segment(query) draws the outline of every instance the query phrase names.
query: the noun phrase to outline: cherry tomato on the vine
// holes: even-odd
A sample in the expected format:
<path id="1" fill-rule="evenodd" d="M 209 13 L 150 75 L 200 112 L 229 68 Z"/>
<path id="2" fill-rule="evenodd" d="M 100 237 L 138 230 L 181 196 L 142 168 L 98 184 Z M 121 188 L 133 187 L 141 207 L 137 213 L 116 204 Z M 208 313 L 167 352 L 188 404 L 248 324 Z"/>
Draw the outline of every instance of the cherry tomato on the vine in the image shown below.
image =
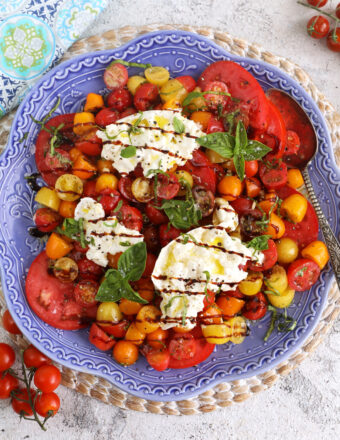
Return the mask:
<path id="1" fill-rule="evenodd" d="M 40 390 L 45 393 L 49 393 L 55 390 L 59 385 L 61 381 L 61 375 L 59 369 L 53 365 L 44 365 L 39 367 L 34 376 L 34 383 L 36 387 Z"/>
<path id="2" fill-rule="evenodd" d="M 2 318 L 3 326 L 7 332 L 11 333 L 12 334 L 21 334 L 21 332 L 14 321 L 9 311 L 7 310 L 6 310 L 3 315 Z"/>
<path id="3" fill-rule="evenodd" d="M 11 393 L 13 390 L 18 388 L 19 384 L 18 380 L 9 373 L 4 374 L 6 375 L 0 375 L 0 399 L 6 399 L 10 397 Z"/>
<path id="4" fill-rule="evenodd" d="M 307 0 L 310 5 L 318 7 L 322 7 L 327 4 L 328 0 Z"/>
<path id="5" fill-rule="evenodd" d="M 32 402 L 33 402 L 36 392 L 35 390 L 31 389 L 30 390 L 30 396 L 26 388 L 24 389 L 19 389 L 12 398 L 11 402 L 13 410 L 17 413 L 21 415 L 22 414 L 27 416 L 31 416 L 33 415 L 33 411 L 29 403 L 22 401 L 25 400 L 29 400 L 29 395 L 31 398 Z"/>
<path id="6" fill-rule="evenodd" d="M 40 416 L 45 417 L 50 414 L 55 415 L 59 409 L 60 407 L 60 400 L 57 394 L 53 392 L 49 392 L 51 393 L 43 393 L 37 397 L 36 401 L 34 406 L 36 411 Z"/>
<path id="7" fill-rule="evenodd" d="M 12 347 L 5 343 L 0 343 L 0 373 L 6 370 L 12 366 L 14 364 L 15 360 L 15 353 Z"/>
<path id="8" fill-rule="evenodd" d="M 337 27 L 334 31 L 334 29 L 329 32 L 327 38 L 327 45 L 329 49 L 335 52 L 340 52 L 340 27 Z"/>
<path id="9" fill-rule="evenodd" d="M 328 34 L 330 27 L 330 25 L 328 19 L 323 16 L 319 15 L 320 16 L 314 16 L 308 21 L 307 26 L 307 31 L 309 35 L 313 38 L 318 39 L 320 39 L 324 37 Z"/>
<path id="10" fill-rule="evenodd" d="M 29 368 L 33 367 L 38 368 L 44 365 L 49 365 L 51 364 L 51 360 L 45 355 L 32 345 L 29 345 L 25 350 L 23 354 L 24 364 L 25 364 L 27 368 Z"/>

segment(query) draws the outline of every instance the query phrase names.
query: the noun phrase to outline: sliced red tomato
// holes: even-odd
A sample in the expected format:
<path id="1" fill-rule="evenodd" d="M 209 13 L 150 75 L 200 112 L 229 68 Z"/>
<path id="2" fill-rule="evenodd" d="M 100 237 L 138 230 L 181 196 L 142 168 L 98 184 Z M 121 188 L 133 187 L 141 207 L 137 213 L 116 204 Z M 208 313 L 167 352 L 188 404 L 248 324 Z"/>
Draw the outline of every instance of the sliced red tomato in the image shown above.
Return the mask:
<path id="1" fill-rule="evenodd" d="M 196 345 L 195 351 L 195 355 L 193 357 L 186 359 L 179 359 L 181 360 L 176 359 L 172 356 L 170 357 L 169 368 L 180 369 L 184 368 L 188 368 L 199 364 L 205 360 L 210 356 L 214 349 L 215 345 L 210 343 L 206 342 L 206 340 L 203 336 L 200 328 L 197 327 L 185 335 L 190 334 L 194 336 L 195 345 Z"/>
<path id="2" fill-rule="evenodd" d="M 170 173 L 165 174 L 159 174 L 157 178 L 157 196 L 162 199 L 166 199 L 168 200 L 174 198 L 178 193 L 180 189 L 180 184 L 177 178 L 174 174 Z"/>
<path id="3" fill-rule="evenodd" d="M 297 103 L 296 103 L 289 96 L 274 89 L 267 90 L 268 99 L 275 104 L 282 116 L 287 130 L 291 130 L 296 132 L 300 140 L 300 146 L 298 150 L 298 154 L 287 155 L 283 156 L 286 163 L 293 167 L 298 167 L 300 163 L 305 163 L 306 159 L 310 158 L 316 150 L 316 140 L 314 131 L 307 116 Z"/>
<path id="4" fill-rule="evenodd" d="M 191 359 L 195 356 L 196 350 L 196 344 L 194 336 L 190 333 L 175 333 L 169 342 L 169 351 L 171 357 L 177 360 L 186 360 Z"/>
<path id="5" fill-rule="evenodd" d="M 55 161 L 49 161 L 45 159 L 50 150 L 50 141 L 52 137 L 52 134 L 45 130 L 40 130 L 36 143 L 35 159 L 38 170 L 44 180 L 48 185 L 53 186 L 59 176 L 66 173 L 71 166 L 69 163 L 65 168 L 65 164 L 59 164 Z M 58 150 L 61 155 L 63 153 L 59 150 L 66 150 L 67 142 L 72 144 L 75 139 L 75 135 L 73 133 L 73 127 L 74 113 L 70 114 L 59 115 L 50 119 L 45 125 L 46 129 L 56 128 L 63 124 L 65 125 L 60 130 L 61 134 L 65 137 L 65 145 L 63 144 Z"/>
<path id="6" fill-rule="evenodd" d="M 215 194 L 216 190 L 216 175 L 214 171 L 214 166 L 202 151 L 196 150 L 193 154 L 193 158 L 186 163 L 183 169 L 191 173 L 195 184 L 196 185 L 204 186 L 214 194 Z"/>
<path id="7" fill-rule="evenodd" d="M 206 84 L 212 81 L 220 81 L 226 84 L 232 97 L 240 100 L 242 105 L 249 108 L 250 125 L 255 129 L 265 131 L 268 123 L 269 109 L 268 102 L 262 88 L 254 76 L 238 64 L 231 61 L 219 61 L 212 64 L 205 69 L 199 78 L 198 85 L 204 91 Z"/>
<path id="8" fill-rule="evenodd" d="M 313 241 L 317 240 L 319 229 L 318 219 L 314 209 L 310 202 L 308 202 L 307 211 L 303 220 L 299 223 L 295 224 L 286 220 L 283 220 L 285 224 L 285 233 L 282 237 L 287 237 L 292 239 L 296 241 L 300 249 L 304 248 Z M 276 191 L 278 196 L 282 199 L 284 199 L 293 194 L 299 194 L 299 192 L 288 186 L 284 186 Z"/>
<path id="9" fill-rule="evenodd" d="M 275 243 L 272 239 L 268 239 L 268 249 L 261 252 L 264 254 L 264 259 L 263 264 L 259 265 L 255 263 L 251 263 L 249 266 L 249 270 L 256 271 L 264 271 L 269 269 L 273 267 L 277 261 L 278 257 L 277 250 Z"/>
<path id="10" fill-rule="evenodd" d="M 189 93 L 193 91 L 196 86 L 196 81 L 190 76 L 179 76 L 181 77 L 176 77 L 176 80 L 180 81 L 181 83 L 184 87 Z"/>
<path id="11" fill-rule="evenodd" d="M 125 227 L 129 229 L 133 229 L 139 231 L 141 231 L 143 224 L 143 218 L 142 214 L 138 209 L 128 205 L 123 205 L 120 210 L 120 211 L 122 215 L 122 221 Z"/>
<path id="12" fill-rule="evenodd" d="M 275 190 L 285 185 L 288 179 L 287 166 L 282 160 L 278 159 L 271 154 L 266 156 L 266 160 L 260 163 L 259 172 L 260 179 L 267 189 L 271 190 Z"/>
<path id="13" fill-rule="evenodd" d="M 151 367 L 158 371 L 162 371 L 168 368 L 170 360 L 170 354 L 168 350 L 166 349 L 162 350 L 154 348 L 153 348 L 146 352 L 146 358 Z"/>
<path id="14" fill-rule="evenodd" d="M 320 274 L 320 269 L 318 265 L 314 261 L 307 259 L 299 259 L 291 263 L 289 267 L 287 272 L 288 282 L 290 288 L 296 291 L 304 291 L 310 289 L 315 283 L 318 279 Z"/>
<path id="15" fill-rule="evenodd" d="M 89 340 L 91 344 L 95 345 L 98 349 L 105 351 L 110 349 L 114 346 L 116 342 L 112 336 L 110 336 L 101 328 L 95 323 L 92 323 L 90 330 L 89 336 Z"/>
<path id="16" fill-rule="evenodd" d="M 90 322 L 95 319 L 97 306 L 88 307 L 84 307 L 77 303 L 74 298 L 74 283 L 63 283 L 53 276 L 49 274 L 49 259 L 46 255 L 45 250 L 36 257 L 29 270 L 26 281 L 26 296 L 30 306 L 40 319 L 54 327 L 66 330 L 76 330 L 88 326 Z"/>

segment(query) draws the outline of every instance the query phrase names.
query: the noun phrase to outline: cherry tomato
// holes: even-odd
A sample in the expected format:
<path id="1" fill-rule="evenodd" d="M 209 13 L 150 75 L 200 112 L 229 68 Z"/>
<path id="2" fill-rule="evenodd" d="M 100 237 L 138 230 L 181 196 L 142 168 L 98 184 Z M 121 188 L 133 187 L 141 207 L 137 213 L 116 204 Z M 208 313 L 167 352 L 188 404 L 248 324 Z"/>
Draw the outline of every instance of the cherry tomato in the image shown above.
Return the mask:
<path id="1" fill-rule="evenodd" d="M 151 252 L 156 252 L 160 249 L 160 245 L 158 233 L 158 228 L 154 225 L 150 225 L 145 228 L 144 229 L 143 233 L 145 242 L 147 247 L 147 250 Z"/>
<path id="2" fill-rule="evenodd" d="M 128 72 L 125 66 L 119 63 L 109 65 L 105 70 L 103 78 L 105 84 L 110 90 L 114 90 L 123 87 L 127 84 L 128 78 Z"/>
<path id="3" fill-rule="evenodd" d="M 119 339 L 124 338 L 130 324 L 128 320 L 124 319 L 115 324 L 109 325 L 108 325 L 101 327 L 104 331 L 110 335 L 114 336 L 114 337 Z M 100 326 L 100 321 L 96 323 Z"/>
<path id="4" fill-rule="evenodd" d="M 207 294 L 205 296 L 203 304 L 205 309 L 215 303 L 215 293 L 213 291 L 209 290 L 207 290 Z"/>
<path id="5" fill-rule="evenodd" d="M 335 52 L 340 52 L 340 27 L 337 27 L 334 31 L 334 29 L 329 32 L 327 38 L 327 45 L 329 49 Z"/>
<path id="6" fill-rule="evenodd" d="M 231 205 L 234 209 L 239 215 L 242 215 L 250 213 L 253 209 L 253 204 L 255 203 L 251 199 L 244 197 L 240 196 L 242 197 L 239 197 L 235 200 L 230 202 Z"/>
<path id="7" fill-rule="evenodd" d="M 123 340 L 119 340 L 116 344 L 113 349 L 113 356 L 115 360 L 119 363 L 124 366 L 132 365 L 133 364 L 137 361 L 138 357 L 138 347 L 134 344 L 131 342 Z"/>
<path id="8" fill-rule="evenodd" d="M 84 307 L 90 307 L 94 306 L 97 302 L 95 299 L 99 288 L 99 284 L 95 281 L 91 280 L 82 280 L 75 286 L 74 293 L 75 299 L 77 303 Z"/>
<path id="9" fill-rule="evenodd" d="M 29 399 L 29 395 L 27 390 L 26 388 L 24 389 L 19 389 L 12 398 L 11 402 L 13 410 L 17 413 L 21 415 L 22 414 L 28 416 L 32 416 L 33 412 L 31 407 L 29 403 L 22 401 L 23 400 L 24 400 L 28 401 Z M 31 401 L 33 402 L 36 393 L 34 389 L 30 389 L 30 393 Z M 17 400 L 19 399 L 23 399 L 21 400 Z"/>
<path id="10" fill-rule="evenodd" d="M 123 196 L 125 198 L 130 201 L 136 201 L 133 195 L 132 190 L 132 186 L 133 180 L 132 178 L 128 176 L 124 176 L 119 179 L 118 183 L 118 187 L 119 191 Z"/>
<path id="11" fill-rule="evenodd" d="M 9 311 L 7 310 L 6 310 L 3 315 L 2 318 L 3 327 L 4 327 L 6 331 L 12 334 L 21 334 L 21 332 L 19 328 L 18 328 Z"/>
<path id="12" fill-rule="evenodd" d="M 253 160 L 251 161 L 245 161 L 245 173 L 246 177 L 252 177 L 256 175 L 258 171 L 258 162 L 257 160 Z"/>
<path id="13" fill-rule="evenodd" d="M 176 80 L 181 82 L 181 83 L 187 91 L 189 93 L 193 91 L 195 89 L 196 85 L 196 81 L 190 76 L 179 76 L 181 77 L 176 77 Z"/>
<path id="14" fill-rule="evenodd" d="M 96 156 L 100 155 L 102 148 L 102 140 L 96 136 L 97 127 L 95 131 L 87 133 L 82 136 L 80 140 L 75 143 L 75 147 L 82 152 L 87 155 L 92 156 Z"/>
<path id="15" fill-rule="evenodd" d="M 221 93 L 221 95 L 217 94 L 205 94 L 204 97 L 208 107 L 211 110 L 216 110 L 219 106 L 223 107 L 227 104 L 230 99 L 229 95 L 222 95 L 222 93 L 229 93 L 228 87 L 224 82 L 220 81 L 210 81 L 205 84 L 204 88 L 204 92 L 210 91 L 217 92 Z"/>
<path id="16" fill-rule="evenodd" d="M 100 278 L 103 274 L 103 268 L 94 262 L 90 260 L 85 257 L 82 258 L 77 261 L 79 273 L 82 277 L 87 278 Z"/>
<path id="17" fill-rule="evenodd" d="M 120 113 L 119 118 L 120 119 L 122 119 L 133 114 L 136 114 L 137 112 L 137 110 L 133 107 L 129 107 L 124 110 L 124 111 Z"/>
<path id="18" fill-rule="evenodd" d="M 251 320 L 258 320 L 262 318 L 266 314 L 267 310 L 267 301 L 264 294 L 260 292 L 255 295 L 251 296 L 249 300 L 246 303 L 242 310 L 242 313 L 245 318 Z"/>
<path id="19" fill-rule="evenodd" d="M 194 185 L 204 186 L 214 194 L 215 194 L 216 190 L 216 176 L 214 170 L 213 164 L 211 162 L 203 152 L 199 150 L 195 150 L 193 153 L 193 158 L 186 163 L 182 169 L 189 172 L 192 176 L 194 181 Z"/>
<path id="20" fill-rule="evenodd" d="M 151 222 L 156 225 L 162 224 L 168 222 L 168 218 L 165 213 L 161 210 L 156 208 L 156 206 L 160 206 L 161 205 L 160 200 L 158 203 L 154 201 L 153 202 L 149 202 L 146 206 L 145 212 Z"/>
<path id="21" fill-rule="evenodd" d="M 268 239 L 268 249 L 261 252 L 264 254 L 264 259 L 263 264 L 259 265 L 253 262 L 249 265 L 249 270 L 256 271 L 264 271 L 269 269 L 274 266 L 277 261 L 278 257 L 277 250 L 275 243 L 272 239 Z"/>
<path id="22" fill-rule="evenodd" d="M 96 188 L 96 181 L 94 180 L 87 180 L 84 185 L 83 192 L 83 197 L 87 197 L 96 198 L 98 194 L 97 195 Z"/>
<path id="23" fill-rule="evenodd" d="M 148 333 L 146 337 L 147 344 L 154 348 L 161 350 L 166 348 L 166 344 L 165 343 L 168 337 L 170 331 L 159 328 L 152 333 Z"/>
<path id="24" fill-rule="evenodd" d="M 253 209 L 248 211 L 240 216 L 239 221 L 241 232 L 245 240 L 251 239 L 259 235 L 263 235 L 263 226 L 259 223 L 261 220 L 263 215 L 261 211 L 257 209 Z"/>
<path id="25" fill-rule="evenodd" d="M 12 366 L 14 364 L 15 360 L 15 353 L 12 347 L 7 344 L 3 343 L 0 343 L 0 373 L 6 370 Z"/>
<path id="26" fill-rule="evenodd" d="M 37 348 L 32 345 L 29 345 L 24 351 L 23 356 L 24 364 L 25 364 L 27 368 L 29 368 L 33 367 L 38 368 L 44 365 L 49 365 L 52 363 L 51 361 L 47 356 L 40 352 Z"/>
<path id="27" fill-rule="evenodd" d="M 131 95 L 127 89 L 123 88 L 113 90 L 108 96 L 107 99 L 107 104 L 109 108 L 119 111 L 117 112 L 121 112 L 124 110 L 132 104 L 132 99 Z"/>
<path id="28" fill-rule="evenodd" d="M 104 330 L 95 323 L 92 323 L 90 330 L 89 337 L 89 339 L 90 343 L 97 347 L 100 350 L 105 351 L 111 349 L 114 345 L 116 341 L 113 337 L 108 335 Z"/>
<path id="29" fill-rule="evenodd" d="M 247 197 L 251 198 L 255 198 L 256 197 L 260 194 L 261 190 L 261 184 L 259 180 L 257 178 L 253 177 L 249 178 L 248 177 L 245 179 L 245 183 L 246 193 Z"/>
<path id="30" fill-rule="evenodd" d="M 148 83 L 142 83 L 138 88 L 134 97 L 134 104 L 138 111 L 145 111 L 150 109 L 154 104 L 158 96 L 158 89 L 156 85 Z"/>
<path id="31" fill-rule="evenodd" d="M 98 200 L 101 204 L 102 205 L 106 215 L 111 215 L 121 199 L 121 196 L 118 191 L 110 189 L 108 194 L 102 192 L 98 197 Z"/>
<path id="32" fill-rule="evenodd" d="M 53 365 L 43 365 L 37 369 L 34 375 L 34 383 L 36 387 L 40 390 L 45 393 L 49 393 L 55 390 L 59 385 L 61 381 L 61 374 L 58 368 Z"/>
<path id="33" fill-rule="evenodd" d="M 159 234 L 160 242 L 162 247 L 166 246 L 171 241 L 175 239 L 180 236 L 181 232 L 180 230 L 174 227 L 167 224 L 161 224 L 159 228 Z"/>
<path id="34" fill-rule="evenodd" d="M 60 400 L 57 394 L 53 392 L 49 392 L 51 393 L 43 393 L 37 397 L 37 398 L 34 405 L 36 412 L 41 416 L 45 418 L 47 415 L 52 414 L 53 417 L 58 411 L 60 407 Z"/>
<path id="35" fill-rule="evenodd" d="M 195 186 L 192 191 L 193 196 L 201 211 L 203 217 L 207 217 L 208 216 L 213 212 L 215 203 L 215 198 L 212 192 L 204 187 L 205 186 Z"/>
<path id="36" fill-rule="evenodd" d="M 50 232 L 56 228 L 62 221 L 62 217 L 55 211 L 49 208 L 38 208 L 33 217 L 33 219 L 38 229 L 43 232 Z"/>
<path id="37" fill-rule="evenodd" d="M 19 386 L 19 381 L 9 373 L 4 374 L 6 375 L 0 375 L 0 399 L 6 399 L 10 397 L 11 393 L 13 390 L 18 388 Z"/>
<path id="38" fill-rule="evenodd" d="M 143 218 L 142 214 L 138 209 L 131 206 L 125 205 L 123 205 L 120 211 L 122 216 L 122 221 L 125 227 L 129 229 L 135 229 L 133 230 L 141 231 L 141 230 L 143 226 Z"/>
<path id="39" fill-rule="evenodd" d="M 196 352 L 196 347 L 195 340 L 193 335 L 189 333 L 175 333 L 169 343 L 169 350 L 171 357 L 177 360 L 183 360 L 190 359 L 194 357 Z"/>
<path id="40" fill-rule="evenodd" d="M 103 108 L 105 109 L 100 110 L 95 117 L 95 123 L 100 126 L 102 127 L 106 127 L 108 125 L 115 123 L 119 117 L 119 113 L 116 110 L 108 108 Z"/>
<path id="41" fill-rule="evenodd" d="M 328 0 L 307 0 L 310 5 L 318 7 L 322 7 L 327 4 Z"/>
<path id="42" fill-rule="evenodd" d="M 168 200 L 174 198 L 178 193 L 180 189 L 180 184 L 177 178 L 174 174 L 170 173 L 165 174 L 167 175 L 161 174 L 159 174 L 157 178 L 157 196 L 162 199 L 166 199 Z"/>
<path id="43" fill-rule="evenodd" d="M 314 16 L 308 21 L 307 26 L 307 31 L 309 35 L 313 38 L 318 39 L 320 39 L 324 37 L 328 34 L 330 27 L 330 25 L 328 19 L 321 15 L 317 16 Z"/>
<path id="44" fill-rule="evenodd" d="M 267 189 L 276 189 L 281 187 L 285 185 L 288 178 L 287 165 L 283 162 L 271 156 L 267 156 L 265 162 L 261 162 L 259 170 L 259 175 L 261 180 Z"/>
<path id="45" fill-rule="evenodd" d="M 320 273 L 320 268 L 314 261 L 307 259 L 301 258 L 303 259 L 298 259 L 289 265 L 287 273 L 288 279 L 288 283 L 290 288 L 296 291 L 304 291 L 309 289 L 318 280 Z"/>
<path id="46" fill-rule="evenodd" d="M 168 368 L 170 360 L 170 354 L 168 350 L 166 349 L 159 349 L 153 348 L 149 350 L 148 350 L 146 354 L 146 358 L 151 367 L 158 371 L 162 371 Z"/>
<path id="47" fill-rule="evenodd" d="M 291 130 L 287 130 L 287 138 L 285 150 L 285 155 L 288 155 L 297 154 L 301 144 L 300 139 L 298 135 L 295 131 Z"/>
<path id="48" fill-rule="evenodd" d="M 142 275 L 144 278 L 150 277 L 153 271 L 157 258 L 154 254 L 148 252 L 147 255 L 146 264 L 145 269 Z"/>
<path id="49" fill-rule="evenodd" d="M 206 133 L 209 134 L 217 132 L 222 132 L 224 131 L 224 127 L 223 122 L 222 122 L 212 115 L 209 120 L 207 126 Z"/>

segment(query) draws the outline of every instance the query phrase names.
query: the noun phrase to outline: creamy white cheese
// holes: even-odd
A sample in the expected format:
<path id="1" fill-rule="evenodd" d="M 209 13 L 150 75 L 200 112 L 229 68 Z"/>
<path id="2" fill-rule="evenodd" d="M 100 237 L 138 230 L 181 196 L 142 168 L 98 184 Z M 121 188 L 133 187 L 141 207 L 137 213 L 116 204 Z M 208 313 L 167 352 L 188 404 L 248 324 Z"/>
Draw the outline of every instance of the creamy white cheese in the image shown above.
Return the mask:
<path id="1" fill-rule="evenodd" d="M 194 327 L 197 314 L 203 310 L 203 305 L 206 289 L 216 292 L 221 291 L 235 290 L 238 283 L 247 278 L 247 272 L 242 268 L 249 260 L 263 262 L 263 254 L 245 246 L 238 238 L 230 237 L 227 232 L 228 228 L 221 225 L 215 226 L 207 226 L 194 229 L 186 236 L 175 239 L 162 249 L 156 263 L 152 276 L 152 280 L 156 289 L 160 291 L 162 297 L 161 308 L 163 321 L 161 325 L 164 330 L 182 324 L 182 318 L 185 322 L 185 327 L 190 328 Z M 168 304 L 174 296 L 178 297 Z M 181 300 L 182 295 L 185 299 Z"/>
<path id="2" fill-rule="evenodd" d="M 199 125 L 192 121 L 184 117 L 178 112 L 163 110 L 151 110 L 143 112 L 141 120 L 131 133 L 131 126 L 137 123 L 140 116 L 140 114 L 131 115 L 107 126 L 105 131 L 98 131 L 96 135 L 103 140 L 104 144 L 101 155 L 105 159 L 113 161 L 115 169 L 121 173 L 128 173 L 134 170 L 137 164 L 141 164 L 145 176 L 148 171 L 154 169 L 159 169 L 166 171 L 176 165 L 184 165 L 187 160 L 192 158 L 192 152 L 200 147 L 195 139 L 204 135 Z M 129 145 L 136 146 L 136 153 L 133 157 L 125 158 L 121 156 L 121 152 Z M 177 133 L 174 127 L 174 117 L 184 125 L 184 133 L 181 134 Z"/>
<path id="3" fill-rule="evenodd" d="M 138 231 L 126 228 L 123 224 L 119 223 L 115 215 L 102 220 L 86 221 L 84 223 L 86 240 L 89 242 L 89 248 L 86 254 L 87 258 L 101 266 L 105 267 L 108 263 L 107 255 L 110 254 L 115 255 L 116 253 L 123 252 L 133 245 L 144 240 L 144 237 Z"/>
<path id="4" fill-rule="evenodd" d="M 221 224 L 230 231 L 234 231 L 237 227 L 239 223 L 237 214 L 230 204 L 225 199 L 221 198 L 215 198 L 215 208 L 213 214 L 213 225 L 217 225 Z"/>
<path id="5" fill-rule="evenodd" d="M 82 218 L 86 220 L 95 220 L 100 219 L 105 217 L 105 213 L 102 205 L 89 197 L 83 197 L 78 203 L 76 207 L 74 217 L 76 221 Z"/>

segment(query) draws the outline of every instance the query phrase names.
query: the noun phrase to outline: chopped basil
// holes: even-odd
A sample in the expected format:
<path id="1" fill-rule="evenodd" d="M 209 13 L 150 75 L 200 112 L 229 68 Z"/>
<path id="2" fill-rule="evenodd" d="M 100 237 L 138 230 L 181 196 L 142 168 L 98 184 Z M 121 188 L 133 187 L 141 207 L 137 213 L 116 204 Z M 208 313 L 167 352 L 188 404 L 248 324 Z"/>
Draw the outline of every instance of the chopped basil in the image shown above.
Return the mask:
<path id="1" fill-rule="evenodd" d="M 262 236 L 258 236 L 252 239 L 250 242 L 246 243 L 247 248 L 251 247 L 259 251 L 267 250 L 269 248 L 268 241 L 269 240 L 271 236 L 269 235 L 260 235 Z"/>
<path id="2" fill-rule="evenodd" d="M 286 308 L 284 314 L 278 314 L 276 308 L 270 305 L 268 307 L 268 311 L 272 311 L 272 316 L 269 328 L 268 329 L 264 338 L 264 341 L 267 341 L 275 328 L 276 326 L 277 331 L 280 332 L 286 332 L 294 330 L 297 324 L 297 321 L 293 318 L 289 316 L 287 316 L 287 312 Z"/>
<path id="3" fill-rule="evenodd" d="M 62 227 L 57 227 L 57 232 L 60 234 L 68 237 L 79 242 L 82 248 L 86 248 L 89 243 L 85 238 L 84 229 L 84 219 L 80 218 L 78 221 L 73 218 L 64 219 Z"/>
<path id="4" fill-rule="evenodd" d="M 144 64 L 143 63 L 129 62 L 126 61 L 121 59 L 117 59 L 110 63 L 110 64 L 107 68 L 107 69 L 111 66 L 115 64 L 121 64 L 128 67 L 135 67 L 145 69 L 152 67 L 153 67 L 152 64 L 148 63 Z"/>
<path id="5" fill-rule="evenodd" d="M 174 131 L 179 134 L 181 134 L 185 132 L 185 127 L 184 123 L 175 116 L 173 119 L 173 121 Z"/>
<path id="6" fill-rule="evenodd" d="M 130 145 L 121 150 L 121 154 L 120 152 L 121 157 L 126 158 L 130 158 L 135 156 L 137 151 L 136 147 L 132 145 Z"/>

